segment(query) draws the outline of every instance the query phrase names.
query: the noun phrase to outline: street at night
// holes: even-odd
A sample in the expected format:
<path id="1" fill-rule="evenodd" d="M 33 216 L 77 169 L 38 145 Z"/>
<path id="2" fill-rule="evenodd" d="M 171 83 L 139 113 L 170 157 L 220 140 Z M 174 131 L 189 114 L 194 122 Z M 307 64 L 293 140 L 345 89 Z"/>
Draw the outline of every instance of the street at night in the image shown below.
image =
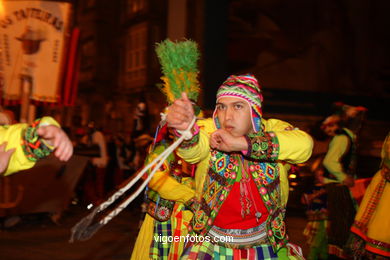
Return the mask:
<path id="1" fill-rule="evenodd" d="M 138 228 L 141 214 L 139 209 L 131 204 L 110 222 L 96 233 L 93 237 L 86 241 L 77 241 L 73 243 L 68 243 L 71 233 L 71 228 L 83 217 L 89 212 L 86 208 L 78 205 L 72 205 L 64 213 L 58 224 L 53 223 L 47 214 L 39 214 L 23 216 L 22 221 L 12 228 L 2 228 L 0 231 L 0 259 L 5 260 L 117 260 L 129 260 L 135 240 L 138 234 Z M 306 223 L 305 217 L 301 215 L 293 216 L 287 218 L 288 230 L 291 242 L 300 245 L 305 253 L 307 253 L 307 248 L 304 237 L 302 233 Z"/>

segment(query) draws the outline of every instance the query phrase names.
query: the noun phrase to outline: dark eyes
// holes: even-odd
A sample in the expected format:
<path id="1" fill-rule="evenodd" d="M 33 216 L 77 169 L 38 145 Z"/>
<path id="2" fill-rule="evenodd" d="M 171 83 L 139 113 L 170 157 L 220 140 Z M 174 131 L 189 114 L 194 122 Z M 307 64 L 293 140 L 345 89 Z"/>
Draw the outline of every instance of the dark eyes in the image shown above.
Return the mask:
<path id="1" fill-rule="evenodd" d="M 244 107 L 243 104 L 237 103 L 239 104 L 233 104 L 234 111 L 235 110 L 239 110 L 243 108 Z M 226 110 L 227 106 L 223 104 L 217 104 L 216 106 L 217 110 Z"/>
<path id="2" fill-rule="evenodd" d="M 225 105 L 221 104 L 217 104 L 217 109 L 219 110 L 223 110 L 227 107 Z"/>
<path id="3" fill-rule="evenodd" d="M 235 104 L 234 107 L 236 110 L 242 109 L 243 107 L 243 105 L 241 104 Z"/>

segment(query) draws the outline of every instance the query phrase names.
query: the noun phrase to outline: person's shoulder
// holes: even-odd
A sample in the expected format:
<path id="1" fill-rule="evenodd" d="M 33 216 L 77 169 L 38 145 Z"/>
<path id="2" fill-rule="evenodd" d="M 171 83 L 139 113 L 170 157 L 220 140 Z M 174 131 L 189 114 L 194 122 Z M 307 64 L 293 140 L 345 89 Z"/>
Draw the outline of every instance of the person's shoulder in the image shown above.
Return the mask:
<path id="1" fill-rule="evenodd" d="M 197 124 L 200 128 L 209 133 L 211 133 L 215 131 L 216 129 L 214 122 L 212 118 L 202 118 L 197 120 Z"/>
<path id="2" fill-rule="evenodd" d="M 337 135 L 344 136 L 348 138 L 355 138 L 355 136 L 354 132 L 349 129 L 344 127 L 345 128 L 340 129 L 337 134 Z"/>
<path id="3" fill-rule="evenodd" d="M 348 142 L 349 138 L 350 139 L 348 135 L 345 133 L 338 133 L 332 138 L 331 142 Z"/>
<path id="4" fill-rule="evenodd" d="M 267 132 L 268 131 L 274 131 L 289 130 L 293 130 L 294 128 L 291 124 L 285 121 L 278 119 L 271 118 L 269 119 L 264 119 L 263 117 L 262 122 Z"/>

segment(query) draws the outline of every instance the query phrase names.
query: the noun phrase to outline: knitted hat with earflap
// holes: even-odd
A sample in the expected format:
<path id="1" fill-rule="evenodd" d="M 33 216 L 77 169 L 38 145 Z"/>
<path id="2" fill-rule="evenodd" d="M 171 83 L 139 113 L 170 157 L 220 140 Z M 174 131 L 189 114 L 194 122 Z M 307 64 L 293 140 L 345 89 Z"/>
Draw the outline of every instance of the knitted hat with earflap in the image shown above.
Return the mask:
<path id="1" fill-rule="evenodd" d="M 261 109 L 263 99 L 257 79 L 251 74 L 244 75 L 233 75 L 229 76 L 225 82 L 220 86 L 217 92 L 216 102 L 223 97 L 232 97 L 239 98 L 246 101 L 251 108 L 251 116 L 252 124 L 254 132 L 259 132 L 261 129 L 262 107 Z M 217 115 L 217 108 L 213 112 L 213 117 L 215 125 L 219 130 L 220 124 Z"/>

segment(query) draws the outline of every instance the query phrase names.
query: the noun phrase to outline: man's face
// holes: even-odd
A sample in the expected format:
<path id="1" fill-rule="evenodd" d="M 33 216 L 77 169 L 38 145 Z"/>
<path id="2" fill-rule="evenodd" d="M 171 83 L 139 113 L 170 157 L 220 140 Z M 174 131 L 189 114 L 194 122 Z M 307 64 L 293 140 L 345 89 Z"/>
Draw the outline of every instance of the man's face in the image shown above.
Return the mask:
<path id="1" fill-rule="evenodd" d="M 216 107 L 216 115 L 220 123 L 221 128 L 227 131 L 233 135 L 237 137 L 245 135 L 253 132 L 251 117 L 251 109 L 248 103 L 244 100 L 240 98 L 232 97 L 223 97 L 218 100 Z"/>

